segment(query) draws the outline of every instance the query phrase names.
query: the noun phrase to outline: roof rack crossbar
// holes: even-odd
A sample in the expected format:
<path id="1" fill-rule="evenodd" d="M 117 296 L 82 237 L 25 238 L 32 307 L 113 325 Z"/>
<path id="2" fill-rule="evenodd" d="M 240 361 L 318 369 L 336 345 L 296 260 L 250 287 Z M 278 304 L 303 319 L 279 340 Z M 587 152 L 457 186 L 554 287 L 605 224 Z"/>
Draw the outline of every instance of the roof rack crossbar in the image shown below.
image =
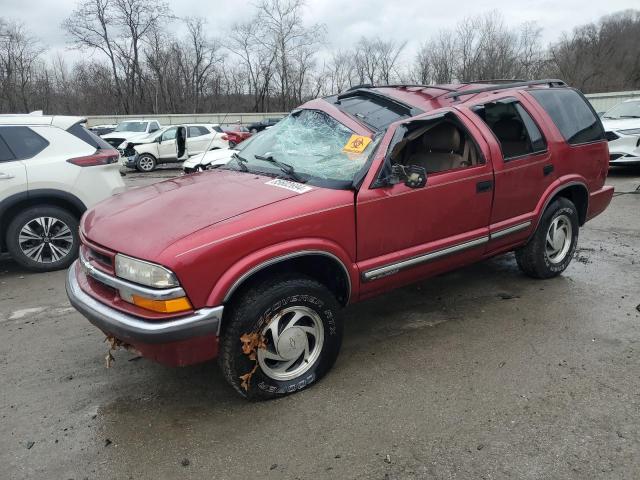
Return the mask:
<path id="1" fill-rule="evenodd" d="M 507 83 L 496 85 L 467 90 L 460 90 L 448 93 L 444 98 L 456 98 L 463 96 L 492 91 L 540 85 L 547 85 L 550 87 L 559 87 L 566 86 L 565 82 L 559 79 L 543 79 L 541 80 L 537 80 L 518 82 Z"/>

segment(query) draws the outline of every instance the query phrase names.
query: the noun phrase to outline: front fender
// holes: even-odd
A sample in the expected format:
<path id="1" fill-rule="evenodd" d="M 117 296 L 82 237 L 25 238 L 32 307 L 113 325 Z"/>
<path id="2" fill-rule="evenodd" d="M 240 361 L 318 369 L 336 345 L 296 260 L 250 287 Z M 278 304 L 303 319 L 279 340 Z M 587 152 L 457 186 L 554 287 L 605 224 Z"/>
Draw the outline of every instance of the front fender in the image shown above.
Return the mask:
<path id="1" fill-rule="evenodd" d="M 339 260 L 349 278 L 350 286 L 350 300 L 357 299 L 359 292 L 359 273 L 356 265 L 349 256 L 344 248 L 338 244 L 322 238 L 302 238 L 268 246 L 240 259 L 234 264 L 219 278 L 208 297 L 206 305 L 220 305 L 228 301 L 233 293 L 241 284 L 263 268 L 294 257 L 317 254 L 325 254 Z"/>

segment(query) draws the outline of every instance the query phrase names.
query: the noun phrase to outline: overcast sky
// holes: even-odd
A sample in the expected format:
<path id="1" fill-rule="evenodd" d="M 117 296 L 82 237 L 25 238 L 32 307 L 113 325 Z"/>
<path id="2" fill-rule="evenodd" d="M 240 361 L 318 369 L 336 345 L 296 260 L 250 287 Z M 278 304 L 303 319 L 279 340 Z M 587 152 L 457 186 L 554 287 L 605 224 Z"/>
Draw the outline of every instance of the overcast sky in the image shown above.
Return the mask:
<path id="1" fill-rule="evenodd" d="M 307 0 L 305 18 L 308 23 L 323 23 L 327 26 L 329 46 L 346 48 L 361 36 L 380 36 L 408 42 L 407 55 L 417 50 L 419 44 L 440 29 L 452 27 L 464 17 L 493 10 L 500 11 L 509 25 L 515 25 L 528 21 L 536 21 L 542 29 L 542 33 L 545 44 L 558 38 L 562 32 L 571 30 L 574 26 L 594 21 L 604 15 L 630 8 L 640 8 L 639 0 L 607 0 L 595 2 L 587 0 L 459 0 L 455 2 L 443 0 L 436 1 L 416 0 Z M 50 47 L 51 57 L 59 51 L 72 61 L 79 54 L 67 51 L 65 34 L 59 25 L 73 10 L 77 0 L 0 0 L 0 17 L 23 21 L 30 31 Z M 223 37 L 231 23 L 246 19 L 252 10 L 250 1 L 240 0 L 169 0 L 171 7 L 177 16 L 202 16 L 206 18 L 212 35 Z"/>

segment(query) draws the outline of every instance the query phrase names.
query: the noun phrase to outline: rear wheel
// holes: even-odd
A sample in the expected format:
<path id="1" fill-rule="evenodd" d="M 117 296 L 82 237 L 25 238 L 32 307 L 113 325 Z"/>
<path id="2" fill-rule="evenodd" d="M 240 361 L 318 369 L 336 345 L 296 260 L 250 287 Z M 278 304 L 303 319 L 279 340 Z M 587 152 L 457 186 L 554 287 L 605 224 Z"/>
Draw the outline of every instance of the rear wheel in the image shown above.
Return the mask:
<path id="1" fill-rule="evenodd" d="M 230 304 L 221 339 L 220 365 L 227 380 L 242 396 L 254 400 L 271 399 L 304 389 L 324 376 L 335 362 L 340 349 L 342 338 L 342 324 L 338 316 L 339 306 L 335 298 L 323 285 L 312 279 L 304 277 L 282 277 L 253 285 Z"/>
<path id="2" fill-rule="evenodd" d="M 568 199 L 561 197 L 552 202 L 545 211 L 534 235 L 526 246 L 516 251 L 516 258 L 518 265 L 523 272 L 535 278 L 550 278 L 558 275 L 566 269 L 571 261 L 577 246 L 579 226 L 577 210 L 574 204 Z"/>
<path id="3" fill-rule="evenodd" d="M 59 207 L 49 206 L 39 206 L 27 209 L 18 215 L 11 221 L 7 230 L 7 247 L 14 260 L 24 267 L 34 271 L 44 272 L 67 268 L 77 256 L 79 247 L 78 222 L 77 218 L 68 211 Z"/>
<path id="4" fill-rule="evenodd" d="M 137 160 L 136 165 L 136 169 L 141 172 L 149 172 L 153 171 L 156 167 L 157 163 L 156 159 L 152 155 L 146 154 L 141 154 Z"/>

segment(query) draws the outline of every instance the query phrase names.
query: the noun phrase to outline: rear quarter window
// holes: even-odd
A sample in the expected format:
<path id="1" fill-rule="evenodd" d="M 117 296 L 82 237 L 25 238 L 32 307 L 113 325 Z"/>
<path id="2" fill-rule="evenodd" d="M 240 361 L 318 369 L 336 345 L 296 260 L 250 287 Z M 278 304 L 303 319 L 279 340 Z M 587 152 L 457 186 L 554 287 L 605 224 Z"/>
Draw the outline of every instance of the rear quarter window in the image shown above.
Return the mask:
<path id="1" fill-rule="evenodd" d="M 85 128 L 82 124 L 78 123 L 67 129 L 67 131 L 76 137 L 88 144 L 97 149 L 112 149 L 113 147 L 99 136 Z"/>
<path id="2" fill-rule="evenodd" d="M 528 91 L 549 115 L 567 142 L 572 145 L 576 145 L 604 140 L 604 130 L 600 120 L 585 98 L 578 92 L 572 89 L 548 88 L 550 89 L 537 89 Z"/>
<path id="3" fill-rule="evenodd" d="M 49 145 L 49 142 L 41 136 L 29 128 L 24 126 L 6 126 L 0 128 L 0 135 L 17 160 L 22 160 L 31 158 L 37 155 Z"/>

